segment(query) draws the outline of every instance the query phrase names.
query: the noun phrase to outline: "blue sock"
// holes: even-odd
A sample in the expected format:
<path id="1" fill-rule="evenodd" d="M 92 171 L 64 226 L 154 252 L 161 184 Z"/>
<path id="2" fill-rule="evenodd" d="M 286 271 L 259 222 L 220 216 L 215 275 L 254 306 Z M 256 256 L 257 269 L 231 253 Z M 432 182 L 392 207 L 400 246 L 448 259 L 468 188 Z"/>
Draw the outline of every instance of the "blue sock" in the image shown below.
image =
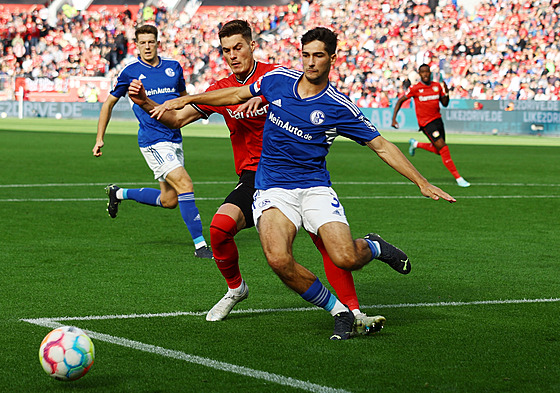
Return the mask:
<path id="1" fill-rule="evenodd" d="M 372 258 L 370 261 L 380 256 L 381 254 L 381 250 L 379 242 L 370 240 L 368 239 L 363 239 L 367 242 L 370 249 L 372 253 Z"/>
<path id="2" fill-rule="evenodd" d="M 330 312 L 334 307 L 338 300 L 320 281 L 318 277 L 311 286 L 305 293 L 301 294 L 302 298 L 307 301 Z"/>
<path id="3" fill-rule="evenodd" d="M 160 199 L 161 195 L 161 191 L 157 189 L 150 188 L 130 189 L 123 189 L 123 200 L 128 199 L 133 200 L 140 203 L 149 205 L 154 206 L 162 206 Z"/>
<path id="4" fill-rule="evenodd" d="M 186 193 L 178 194 L 179 206 L 184 221 L 193 239 L 196 249 L 206 245 L 206 243 L 202 233 L 203 230 L 200 215 L 195 203 L 194 192 L 190 192 Z"/>

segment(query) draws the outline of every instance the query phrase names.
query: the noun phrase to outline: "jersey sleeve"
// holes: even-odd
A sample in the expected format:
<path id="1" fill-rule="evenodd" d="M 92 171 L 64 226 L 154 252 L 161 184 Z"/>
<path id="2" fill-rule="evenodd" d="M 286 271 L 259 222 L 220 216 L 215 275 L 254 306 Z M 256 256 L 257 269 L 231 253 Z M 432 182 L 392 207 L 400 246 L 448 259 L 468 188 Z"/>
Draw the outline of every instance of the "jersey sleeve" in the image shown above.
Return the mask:
<path id="1" fill-rule="evenodd" d="M 177 83 L 177 91 L 179 94 L 186 91 L 186 84 L 184 76 L 184 72 L 183 69 L 179 63 L 177 63 L 177 69 L 176 71 L 179 75 Z"/>
<path id="2" fill-rule="evenodd" d="M 414 97 L 414 86 L 410 86 L 406 91 L 404 96 L 407 98 L 411 98 Z"/>
<path id="3" fill-rule="evenodd" d="M 123 97 L 127 94 L 128 90 L 131 80 L 130 76 L 126 73 L 126 69 L 122 69 L 124 70 L 118 75 L 117 81 L 113 89 L 110 93 L 112 95 L 117 98 L 119 98 Z"/>
<path id="4" fill-rule="evenodd" d="M 376 127 L 371 122 L 357 107 L 353 107 L 350 109 L 344 108 L 339 113 L 337 127 L 337 133 L 350 139 L 362 145 L 363 145 L 381 135 L 380 134 Z"/>

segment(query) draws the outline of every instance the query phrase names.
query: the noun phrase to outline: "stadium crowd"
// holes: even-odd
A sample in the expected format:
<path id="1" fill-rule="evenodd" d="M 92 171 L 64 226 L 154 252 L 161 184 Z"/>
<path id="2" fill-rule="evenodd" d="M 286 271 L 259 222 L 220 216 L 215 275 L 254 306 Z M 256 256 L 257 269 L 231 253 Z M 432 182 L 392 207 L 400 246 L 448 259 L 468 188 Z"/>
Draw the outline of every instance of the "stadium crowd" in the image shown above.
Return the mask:
<path id="1" fill-rule="evenodd" d="M 391 100 L 401 95 L 406 87 L 418 80 L 416 69 L 423 63 L 431 64 L 435 78 L 443 78 L 450 86 L 450 98 L 560 100 L 560 47 L 559 30 L 560 0 L 481 0 L 472 15 L 456 5 L 455 0 L 421 1 L 386 0 L 378 2 L 355 0 L 331 1 L 304 0 L 287 6 L 203 8 L 192 15 L 188 11 L 168 13 L 164 6 L 157 7 L 141 4 L 137 13 L 127 9 L 117 14 L 109 11 L 79 12 L 69 6 L 59 12 L 55 23 L 48 23 L 45 8 L 40 6 L 25 12 L 6 12 L 0 6 L 0 74 L 52 78 L 71 75 L 115 77 L 130 58 L 136 56 L 134 29 L 137 24 L 150 23 L 157 25 L 161 34 L 162 54 L 179 60 L 184 67 L 189 93 L 201 92 L 216 80 L 228 76 L 229 70 L 221 56 L 217 34 L 222 23 L 235 18 L 248 20 L 253 26 L 259 46 L 255 54 L 258 60 L 299 68 L 299 37 L 309 28 L 320 25 L 332 28 L 339 33 L 339 58 L 331 79 L 338 89 L 346 93 L 361 107 L 389 107 Z"/>

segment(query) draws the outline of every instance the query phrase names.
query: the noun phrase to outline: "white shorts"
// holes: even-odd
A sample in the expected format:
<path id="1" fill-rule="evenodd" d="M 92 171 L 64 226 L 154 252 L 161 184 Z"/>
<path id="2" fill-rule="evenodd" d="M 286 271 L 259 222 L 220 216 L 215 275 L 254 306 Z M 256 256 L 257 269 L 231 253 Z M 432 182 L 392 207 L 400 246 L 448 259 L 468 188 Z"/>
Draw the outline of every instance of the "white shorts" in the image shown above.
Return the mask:
<path id="1" fill-rule="evenodd" d="M 254 223 L 258 224 L 258 220 L 264 211 L 273 207 L 278 208 L 295 226 L 298 230 L 303 226 L 309 232 L 317 234 L 319 228 L 323 225 L 330 222 L 340 222 L 348 225 L 343 206 L 340 202 L 336 193 L 331 187 L 326 187 L 323 186 L 304 189 L 291 189 L 273 188 L 266 190 L 257 190 L 254 195 L 253 210 Z"/>
<path id="2" fill-rule="evenodd" d="M 173 170 L 184 165 L 184 154 L 182 146 L 182 143 L 160 142 L 147 147 L 139 147 L 148 165 L 154 174 L 154 178 L 159 181 L 164 181 L 168 174 Z"/>

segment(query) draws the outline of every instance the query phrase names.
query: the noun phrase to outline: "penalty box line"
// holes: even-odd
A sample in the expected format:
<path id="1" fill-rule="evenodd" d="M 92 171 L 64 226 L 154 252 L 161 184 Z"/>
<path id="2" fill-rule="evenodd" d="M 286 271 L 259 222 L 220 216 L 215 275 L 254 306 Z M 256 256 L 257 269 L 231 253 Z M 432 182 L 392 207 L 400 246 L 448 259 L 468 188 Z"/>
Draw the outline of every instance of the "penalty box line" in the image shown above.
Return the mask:
<path id="1" fill-rule="evenodd" d="M 94 339 L 114 344 L 187 362 L 219 370 L 279 384 L 312 392 L 327 393 L 350 393 L 345 390 L 328 387 L 280 375 L 194 355 L 132 340 L 121 337 L 117 337 L 98 332 L 86 330 L 89 336 Z M 188 316 L 203 316 L 207 312 L 174 312 L 170 313 L 114 315 L 78 317 L 43 318 L 31 319 L 21 319 L 21 321 L 53 329 L 64 326 L 61 322 L 70 321 L 82 321 L 116 319 Z M 560 298 L 542 298 L 540 299 L 521 299 L 489 300 L 465 302 L 408 303 L 361 306 L 364 309 L 427 307 L 447 307 L 487 305 L 545 303 L 560 302 Z M 231 313 L 242 314 L 305 311 L 320 311 L 318 307 L 303 307 L 299 308 L 256 309 L 234 310 Z"/>

